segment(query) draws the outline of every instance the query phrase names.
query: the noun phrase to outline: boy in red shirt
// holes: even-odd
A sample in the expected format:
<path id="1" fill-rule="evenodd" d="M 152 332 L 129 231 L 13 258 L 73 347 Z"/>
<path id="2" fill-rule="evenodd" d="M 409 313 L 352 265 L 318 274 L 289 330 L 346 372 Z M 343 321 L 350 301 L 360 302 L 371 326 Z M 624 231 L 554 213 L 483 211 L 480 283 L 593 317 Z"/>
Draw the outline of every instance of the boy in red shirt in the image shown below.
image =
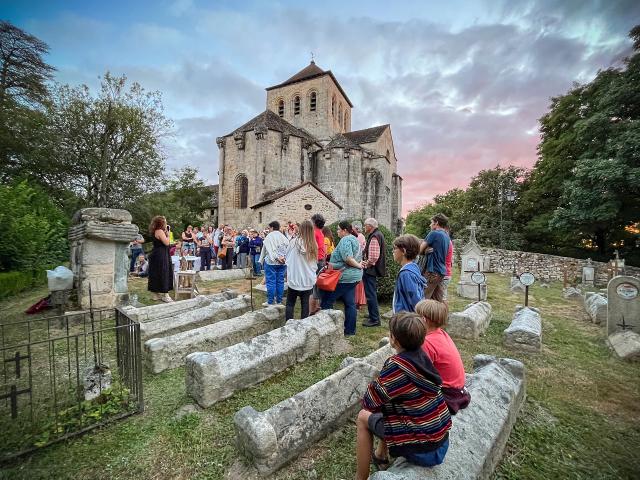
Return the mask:
<path id="1" fill-rule="evenodd" d="M 425 339 L 422 348 L 439 373 L 442 379 L 442 393 L 451 414 L 455 415 L 459 410 L 468 407 L 471 397 L 465 386 L 465 372 L 461 357 L 455 344 L 446 331 L 442 328 L 445 324 L 448 317 L 448 308 L 446 304 L 432 300 L 422 300 L 416 304 L 415 312 L 423 318 L 427 329 Z"/>

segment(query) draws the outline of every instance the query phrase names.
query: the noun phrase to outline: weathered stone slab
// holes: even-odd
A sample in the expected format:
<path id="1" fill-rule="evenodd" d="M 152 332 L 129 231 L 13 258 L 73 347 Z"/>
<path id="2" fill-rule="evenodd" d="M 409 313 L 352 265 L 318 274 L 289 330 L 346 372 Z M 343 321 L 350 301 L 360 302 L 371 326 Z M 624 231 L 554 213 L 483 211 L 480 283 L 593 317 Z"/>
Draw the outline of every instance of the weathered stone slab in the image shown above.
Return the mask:
<path id="1" fill-rule="evenodd" d="M 267 289 L 265 284 L 257 284 L 253 286 L 253 289 L 261 291 L 266 293 L 267 291 Z M 288 284 L 285 280 L 284 285 L 284 290 L 286 291 L 288 288 Z"/>
<path id="2" fill-rule="evenodd" d="M 629 276 L 617 276 L 610 281 L 607 288 L 608 292 L 607 333 L 609 336 L 618 331 L 630 330 L 640 334 L 640 279 Z"/>
<path id="3" fill-rule="evenodd" d="M 393 349 L 387 344 L 366 357 L 359 359 L 347 358 L 343 363 L 343 368 L 303 391 L 285 400 L 263 412 L 259 412 L 247 405 L 235 414 L 234 420 L 237 438 L 237 446 L 262 475 L 271 474 L 296 457 L 315 443 L 354 417 L 360 407 L 360 401 L 366 391 L 368 385 L 379 373 L 386 359 L 394 353 Z"/>
<path id="4" fill-rule="evenodd" d="M 180 332 L 199 327 L 219 321 L 241 315 L 251 308 L 250 297 L 247 295 L 242 295 L 235 298 L 219 302 L 213 302 L 206 306 L 193 310 L 187 311 L 172 317 L 167 317 L 142 323 L 140 323 L 141 340 L 146 340 L 150 338 L 161 337 L 175 334 Z"/>
<path id="5" fill-rule="evenodd" d="M 229 280 L 233 280 L 244 279 L 250 277 L 252 273 L 250 268 L 246 268 L 242 269 L 238 268 L 239 269 L 235 269 L 219 270 L 220 269 L 200 271 L 196 274 L 199 280 L 208 281 Z"/>
<path id="6" fill-rule="evenodd" d="M 483 334 L 490 324 L 492 312 L 492 306 L 487 302 L 478 302 L 467 305 L 463 312 L 453 312 L 449 314 L 446 330 L 453 337 L 471 339 L 478 339 L 481 334 Z"/>
<path id="7" fill-rule="evenodd" d="M 369 480 L 466 480 L 489 479 L 500 461 L 519 410 L 525 398 L 526 388 L 524 365 L 519 361 L 503 358 L 498 359 L 487 355 L 479 355 L 474 358 L 474 373 L 467 376 L 467 386 L 472 398 L 470 405 L 455 416 L 449 438 L 450 446 L 444 462 L 440 465 L 430 468 L 420 467 L 409 463 L 401 456 L 387 471 L 374 473 Z"/>
<path id="8" fill-rule="evenodd" d="M 144 323 L 150 321 L 178 315 L 182 313 L 204 307 L 216 302 L 221 302 L 238 297 L 238 292 L 231 290 L 226 290 L 222 292 L 210 295 L 200 295 L 195 298 L 168 303 L 140 307 L 130 306 L 121 307 L 121 309 L 129 318 L 140 323 Z"/>
<path id="9" fill-rule="evenodd" d="M 512 321 L 509 327 L 504 330 L 504 345 L 509 348 L 526 352 L 540 352 L 542 343 L 542 329 L 541 318 L 538 310 L 530 307 L 523 307 L 516 310 Z"/>
<path id="10" fill-rule="evenodd" d="M 640 361 L 640 334 L 639 334 L 629 330 L 625 331 L 619 331 L 609 336 L 608 340 L 611 346 L 619 357 L 624 360 L 635 361 Z"/>
<path id="11" fill-rule="evenodd" d="M 285 326 L 256 337 L 249 341 L 236 344 L 215 352 L 200 352 L 192 353 L 186 357 L 186 379 L 187 393 L 203 407 L 208 407 L 232 395 L 237 391 L 259 383 L 295 364 L 322 353 L 331 355 L 339 352 L 344 343 L 343 332 L 344 314 L 337 310 L 324 310 L 303 320 L 290 320 Z"/>
<path id="12" fill-rule="evenodd" d="M 520 281 L 519 277 L 511 277 L 510 280 L 510 291 L 513 293 L 525 293 L 526 288 L 525 287 Z"/>
<path id="13" fill-rule="evenodd" d="M 578 288 L 572 287 L 568 287 L 563 290 L 563 296 L 565 299 L 578 300 L 582 299 L 583 297 L 581 290 Z"/>
<path id="14" fill-rule="evenodd" d="M 144 343 L 145 362 L 153 373 L 159 373 L 165 370 L 178 367 L 184 364 L 185 357 L 189 354 L 195 352 L 213 352 L 237 343 L 245 341 L 279 327 L 285 323 L 285 309 L 283 305 L 269 307 L 226 320 L 161 338 L 153 338 Z"/>
<path id="15" fill-rule="evenodd" d="M 599 294 L 587 294 L 584 300 L 585 309 L 589 315 L 593 323 L 605 325 L 607 320 L 607 307 L 608 303 L 607 298 Z"/>
<path id="16" fill-rule="evenodd" d="M 474 283 L 470 282 L 462 282 L 462 281 L 457 284 L 457 288 L 456 292 L 458 296 L 465 298 L 478 300 L 478 285 Z M 481 301 L 486 301 L 488 293 L 487 288 L 488 288 L 486 283 L 480 284 L 480 297 Z"/>

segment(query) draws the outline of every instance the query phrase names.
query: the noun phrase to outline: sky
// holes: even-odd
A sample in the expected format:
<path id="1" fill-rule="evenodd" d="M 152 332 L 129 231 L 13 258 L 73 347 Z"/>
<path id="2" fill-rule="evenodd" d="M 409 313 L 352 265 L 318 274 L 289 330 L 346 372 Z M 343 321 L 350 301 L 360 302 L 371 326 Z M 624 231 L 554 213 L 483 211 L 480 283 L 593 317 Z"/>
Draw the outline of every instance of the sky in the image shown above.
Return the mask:
<path id="1" fill-rule="evenodd" d="M 140 83 L 145 89 L 161 91 L 165 113 L 174 123 L 174 134 L 165 141 L 168 170 L 194 165 L 208 184 L 218 183 L 218 149 L 214 139 L 232 131 L 265 109 L 266 87 L 280 83 L 309 64 L 312 51 L 318 67 L 332 71 L 354 105 L 352 130 L 391 123 L 399 173 L 403 178 L 403 214 L 451 188 L 464 188 L 479 171 L 509 164 L 530 168 L 537 160 L 538 119 L 548 111 L 551 98 L 566 93 L 574 82 L 589 83 L 601 68 L 619 67 L 632 50 L 628 31 L 640 21 L 640 3 L 636 0 L 589 0 L 363 1 L 227 1 L 163 0 L 98 2 L 89 0 L 0 1 L 0 16 L 48 43 L 51 53 L 44 59 L 57 69 L 55 81 L 73 85 L 86 84 L 96 92 L 101 76 L 107 71 Z"/>

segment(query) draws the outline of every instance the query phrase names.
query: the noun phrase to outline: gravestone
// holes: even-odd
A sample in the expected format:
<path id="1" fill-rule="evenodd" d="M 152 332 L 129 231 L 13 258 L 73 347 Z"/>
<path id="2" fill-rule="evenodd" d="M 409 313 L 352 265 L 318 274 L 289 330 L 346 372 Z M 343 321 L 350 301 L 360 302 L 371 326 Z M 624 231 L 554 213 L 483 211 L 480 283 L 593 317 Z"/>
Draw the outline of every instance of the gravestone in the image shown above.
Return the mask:
<path id="1" fill-rule="evenodd" d="M 593 292 L 588 292 L 585 297 L 584 302 L 585 309 L 590 317 L 592 322 L 596 324 L 606 324 L 607 318 L 607 308 L 608 302 L 606 296 Z"/>
<path id="2" fill-rule="evenodd" d="M 587 265 L 582 266 L 582 277 L 581 284 L 588 286 L 595 286 L 595 268 L 592 263 L 591 258 L 587 259 Z"/>
<path id="3" fill-rule="evenodd" d="M 578 288 L 570 286 L 564 289 L 563 290 L 563 296 L 565 299 L 578 300 L 584 299 L 581 290 Z"/>
<path id="4" fill-rule="evenodd" d="M 457 285 L 457 294 L 462 297 L 478 300 L 478 284 L 472 280 L 473 272 L 482 271 L 483 263 L 483 253 L 476 239 L 476 232 L 478 228 L 475 221 L 472 221 L 471 226 L 467 227 L 471 232 L 469 240 L 463 248 L 461 252 L 461 270 L 460 279 Z M 486 300 L 487 296 L 487 285 L 484 283 L 480 285 L 480 300 Z"/>
<path id="5" fill-rule="evenodd" d="M 511 293 L 524 293 L 525 291 L 525 287 L 520 281 L 519 277 L 517 276 L 512 276 L 510 280 L 510 289 Z"/>
<path id="6" fill-rule="evenodd" d="M 539 312 L 536 308 L 518 306 L 511 323 L 509 327 L 504 330 L 504 345 L 508 348 L 519 351 L 536 353 L 541 350 L 542 342 L 542 327 L 541 318 Z"/>
<path id="7" fill-rule="evenodd" d="M 607 334 L 611 335 L 619 331 L 631 331 L 640 334 L 640 279 L 629 276 L 619 276 L 614 278 L 609 282 L 607 298 L 608 302 L 607 313 Z"/>
<path id="8" fill-rule="evenodd" d="M 89 290 L 91 290 L 92 304 L 93 308 L 110 308 L 124 304 L 128 299 L 128 277 L 129 273 L 128 244 L 138 236 L 138 226 L 131 224 L 131 214 L 127 210 L 100 208 L 86 208 L 78 211 L 73 217 L 69 232 L 71 269 L 74 274 L 74 287 L 77 292 L 77 300 L 83 310 L 90 307 Z"/>
<path id="9" fill-rule="evenodd" d="M 447 322 L 446 331 L 454 338 L 477 339 L 483 334 L 488 327 L 491 320 L 492 308 L 490 304 L 486 302 L 478 302 L 468 305 L 463 312 L 454 312 L 450 313 Z"/>

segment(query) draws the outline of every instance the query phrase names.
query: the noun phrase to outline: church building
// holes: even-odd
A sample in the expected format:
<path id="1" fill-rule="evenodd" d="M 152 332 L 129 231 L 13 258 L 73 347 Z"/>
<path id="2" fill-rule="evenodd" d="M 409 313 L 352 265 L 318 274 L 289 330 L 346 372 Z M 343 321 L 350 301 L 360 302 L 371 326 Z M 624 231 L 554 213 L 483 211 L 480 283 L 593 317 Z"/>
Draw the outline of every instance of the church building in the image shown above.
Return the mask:
<path id="1" fill-rule="evenodd" d="M 237 227 L 263 227 L 273 220 L 299 222 L 315 213 L 324 214 L 328 224 L 343 219 L 362 219 L 373 217 L 397 234 L 402 230 L 402 179 L 397 173 L 397 165 L 390 124 L 355 131 L 351 130 L 352 111 L 353 105 L 331 71 L 324 71 L 312 61 L 308 66 L 284 82 L 267 88 L 266 110 L 232 132 L 216 139 L 219 150 L 219 221 Z"/>

